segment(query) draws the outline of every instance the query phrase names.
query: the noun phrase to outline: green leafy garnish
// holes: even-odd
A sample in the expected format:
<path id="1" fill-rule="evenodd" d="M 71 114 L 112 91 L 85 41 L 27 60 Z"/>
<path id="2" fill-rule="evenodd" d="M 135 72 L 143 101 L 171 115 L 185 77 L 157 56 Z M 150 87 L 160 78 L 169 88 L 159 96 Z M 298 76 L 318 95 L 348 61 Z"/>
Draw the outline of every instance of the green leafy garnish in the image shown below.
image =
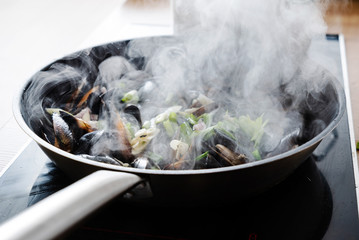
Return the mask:
<path id="1" fill-rule="evenodd" d="M 209 127 L 202 131 L 201 134 L 203 140 L 206 141 L 211 138 L 211 137 L 215 135 L 215 131 L 213 126 L 211 127 Z"/>
<path id="2" fill-rule="evenodd" d="M 132 90 L 132 91 L 127 92 L 123 97 L 121 100 L 122 102 L 127 103 L 131 103 L 135 104 L 138 103 L 139 99 L 138 92 L 136 90 Z"/>
<path id="3" fill-rule="evenodd" d="M 187 117 L 187 121 L 192 125 L 194 125 L 198 123 L 198 118 L 192 114 L 188 114 Z"/>
<path id="4" fill-rule="evenodd" d="M 207 150 L 206 152 L 205 152 L 201 154 L 195 158 L 195 161 L 198 161 L 209 156 L 207 155 L 209 154 Z"/>
<path id="5" fill-rule="evenodd" d="M 198 121 L 200 119 L 202 119 L 203 122 L 208 126 L 210 122 L 210 115 L 207 113 L 205 113 L 198 117 Z"/>
<path id="6" fill-rule="evenodd" d="M 226 123 L 219 121 L 221 122 L 219 122 L 215 125 L 215 129 L 225 135 L 230 138 L 234 141 L 237 141 L 237 139 L 232 133 L 233 131 L 230 127 L 228 130 L 228 125 L 226 125 Z"/>
<path id="7" fill-rule="evenodd" d="M 185 140 L 186 142 L 190 142 L 191 140 L 191 136 L 193 132 L 193 131 L 191 127 L 188 122 L 185 122 L 181 124 L 180 127 L 181 138 Z"/>
<path id="8" fill-rule="evenodd" d="M 165 129 L 167 134 L 169 137 L 173 137 L 178 128 L 177 123 L 175 123 L 169 119 L 168 119 L 164 121 L 163 120 L 163 125 Z"/>
<path id="9" fill-rule="evenodd" d="M 256 149 L 252 152 L 253 157 L 257 160 L 261 160 L 261 156 L 259 151 L 260 150 Z"/>
<path id="10" fill-rule="evenodd" d="M 263 115 L 254 120 L 253 120 L 247 115 L 248 116 L 243 116 L 239 117 L 239 119 L 238 123 L 240 127 L 249 138 L 250 136 L 250 140 L 254 142 L 254 147 L 257 148 L 264 133 L 264 127 L 266 126 L 267 122 L 268 121 L 263 121 Z"/>
<path id="11" fill-rule="evenodd" d="M 134 139 L 135 133 L 135 131 L 132 125 L 131 126 L 131 122 L 130 124 L 129 122 L 125 124 L 126 128 L 127 129 L 129 134 L 132 140 L 133 137 Z"/>
<path id="12" fill-rule="evenodd" d="M 144 155 L 153 161 L 153 162 L 157 164 L 161 162 L 163 159 L 164 158 L 160 155 L 156 153 L 150 151 L 148 152 Z"/>
<path id="13" fill-rule="evenodd" d="M 170 112 L 169 116 L 169 120 L 173 122 L 176 122 L 177 124 L 177 116 L 176 112 Z"/>

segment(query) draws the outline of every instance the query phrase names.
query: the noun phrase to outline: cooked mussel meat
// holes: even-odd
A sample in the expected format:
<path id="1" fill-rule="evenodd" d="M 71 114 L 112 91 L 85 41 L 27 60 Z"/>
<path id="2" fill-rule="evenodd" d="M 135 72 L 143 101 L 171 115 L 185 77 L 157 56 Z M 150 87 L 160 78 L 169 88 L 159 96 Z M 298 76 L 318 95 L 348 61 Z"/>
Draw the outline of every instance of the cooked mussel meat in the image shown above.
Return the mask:
<path id="1" fill-rule="evenodd" d="M 55 139 L 54 146 L 59 148 L 67 152 L 71 152 L 74 148 L 74 138 L 72 132 L 69 127 L 67 123 L 61 118 L 60 114 L 56 113 L 55 112 L 52 116 L 53 122 L 53 126 Z"/>
<path id="2" fill-rule="evenodd" d="M 85 134 L 93 131 L 93 128 L 86 122 L 63 110 L 59 109 L 47 109 L 48 113 L 52 114 L 52 119 L 54 131 L 55 141 L 54 145 L 59 148 L 69 152 L 76 150 L 78 146 L 78 140 Z"/>
<path id="3" fill-rule="evenodd" d="M 213 151 L 217 154 L 219 158 L 224 160 L 228 165 L 232 165 L 232 166 L 246 163 L 248 160 L 246 156 L 246 155 L 234 152 L 226 147 L 220 144 L 216 144 L 215 148 L 212 148 Z"/>

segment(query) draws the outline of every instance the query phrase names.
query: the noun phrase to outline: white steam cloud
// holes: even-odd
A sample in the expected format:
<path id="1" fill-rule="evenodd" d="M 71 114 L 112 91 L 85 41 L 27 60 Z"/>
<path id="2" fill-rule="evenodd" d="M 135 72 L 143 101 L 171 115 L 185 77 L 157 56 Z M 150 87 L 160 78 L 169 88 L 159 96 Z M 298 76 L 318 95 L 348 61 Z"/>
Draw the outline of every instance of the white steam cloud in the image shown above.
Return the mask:
<path id="1" fill-rule="evenodd" d="M 80 91 L 94 89 L 101 101 L 110 101 L 106 108 L 100 110 L 104 134 L 93 135 L 91 140 L 92 152 L 99 155 L 115 152 L 120 148 L 114 142 L 118 141 L 125 146 L 133 145 L 133 139 L 141 137 L 135 134 L 132 140 L 123 139 L 116 131 L 127 123 L 136 123 L 140 111 L 142 122 L 147 122 L 173 105 L 181 105 L 184 109 L 188 108 L 199 95 L 203 94 L 217 105 L 213 115 L 213 125 L 227 114 L 234 117 L 249 115 L 254 119 L 261 116 L 268 121 L 261 146 L 264 157 L 288 150 L 295 145 L 311 138 L 303 129 L 308 127 L 301 110 L 312 108 L 317 112 L 322 105 L 307 103 L 308 94 L 314 89 L 315 94 L 309 94 L 311 98 L 319 101 L 323 82 L 329 78 L 317 64 L 308 59 L 308 49 L 313 39 L 325 37 L 326 25 L 323 18 L 328 1 L 290 0 L 237 0 L 227 1 L 215 0 L 209 1 L 201 0 L 174 1 L 175 17 L 175 37 L 159 37 L 131 40 L 123 49 L 110 45 L 101 50 L 87 50 L 71 56 L 62 63 L 53 64 L 47 70 L 36 75 L 32 84 L 34 92 L 28 91 L 26 101 L 29 107 L 35 106 L 36 113 L 41 112 L 44 107 L 64 107 L 64 103 L 59 104 L 51 98 L 39 99 L 55 87 L 73 80 L 71 86 L 61 89 L 68 99 L 74 98 L 70 93 L 81 87 Z M 137 126 L 133 130 L 149 137 L 151 151 L 172 161 L 174 154 L 169 151 L 169 137 L 156 136 L 156 130 L 140 130 L 141 126 Z M 124 123 L 113 123 L 119 114 L 112 109 L 124 108 L 119 101 L 134 89 L 144 100 L 138 108 L 131 108 L 132 113 L 124 112 Z M 51 142 L 51 129 L 44 130 L 40 127 L 37 131 Z M 180 147 L 187 150 L 194 148 L 195 154 L 201 154 L 202 147 L 182 145 Z M 29 125 L 39 126 L 35 121 L 37 117 L 31 116 L 32 111 L 28 109 Z M 322 130 L 325 124 L 319 119 L 313 127 Z M 41 90 L 35 88 L 52 81 L 53 83 Z M 44 124 L 49 118 L 45 116 L 40 124 Z M 72 67 L 64 67 L 67 60 Z M 203 121 L 196 128 L 203 129 Z M 119 159 L 130 154 L 119 154 Z M 134 156 L 126 157 L 132 161 Z"/>

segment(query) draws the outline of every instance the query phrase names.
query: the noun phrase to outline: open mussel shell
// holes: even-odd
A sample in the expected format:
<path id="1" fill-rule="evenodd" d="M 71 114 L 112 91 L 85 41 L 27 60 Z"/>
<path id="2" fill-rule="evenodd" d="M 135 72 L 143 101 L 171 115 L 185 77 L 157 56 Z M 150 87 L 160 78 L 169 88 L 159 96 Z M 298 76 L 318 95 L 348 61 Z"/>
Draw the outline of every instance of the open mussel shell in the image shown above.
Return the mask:
<path id="1" fill-rule="evenodd" d="M 218 168 L 226 166 L 228 166 L 228 164 L 224 164 L 223 161 L 218 161 L 220 160 L 213 155 L 215 154 L 211 154 L 211 151 L 206 157 L 201 159 L 202 160 L 196 161 L 196 163 L 194 169 L 205 169 Z"/>
<path id="2" fill-rule="evenodd" d="M 79 139 L 77 151 L 76 149 L 75 154 L 86 154 L 91 153 L 91 150 L 94 145 L 98 142 L 102 135 L 104 131 L 100 130 L 95 131 L 91 132 L 85 134 Z"/>
<path id="3" fill-rule="evenodd" d="M 102 107 L 104 103 L 103 98 L 105 91 L 104 89 L 100 88 L 100 86 L 94 86 L 83 96 L 79 103 L 75 106 L 74 107 L 73 112 L 77 112 L 82 109 L 86 107 L 90 109 L 92 114 L 96 114 L 99 115 Z"/>
<path id="4" fill-rule="evenodd" d="M 295 148 L 299 146 L 300 142 L 300 138 L 301 130 L 300 128 L 296 128 L 291 132 L 285 135 L 280 141 L 277 146 L 266 155 L 266 157 L 271 157 L 277 155 Z"/>
<path id="5" fill-rule="evenodd" d="M 102 84 L 105 84 L 102 86 L 109 87 L 113 84 L 117 84 L 115 82 L 123 77 L 126 73 L 131 72 L 136 70 L 135 66 L 130 63 L 127 59 L 122 56 L 111 56 L 100 63 L 98 67 L 99 71 L 98 79 L 99 77 L 100 79 Z"/>
<path id="6" fill-rule="evenodd" d="M 232 166 L 246 163 L 248 160 L 246 156 L 247 155 L 237 153 L 220 144 L 217 144 L 213 150 L 220 158 L 221 159 L 222 159 L 230 166 Z"/>
<path id="7" fill-rule="evenodd" d="M 109 156 L 113 158 L 120 159 L 124 162 L 130 162 L 133 160 L 133 156 L 130 154 L 130 150 L 128 147 L 117 140 L 119 133 L 116 131 L 106 131 L 104 132 L 100 132 L 93 135 L 86 135 L 82 138 L 84 150 L 90 150 L 91 155 L 105 155 Z"/>
<path id="8" fill-rule="evenodd" d="M 131 164 L 132 167 L 142 169 L 151 169 L 153 168 L 153 164 L 150 159 L 149 159 L 146 157 L 139 157 L 135 159 Z"/>
<path id="9" fill-rule="evenodd" d="M 142 127 L 142 122 L 140 108 L 139 110 L 138 106 L 134 105 L 128 105 L 124 108 L 123 112 L 132 116 L 137 120 L 139 126 Z"/>
<path id="10" fill-rule="evenodd" d="M 85 134 L 93 131 L 92 127 L 84 121 L 63 110 L 59 109 L 47 109 L 48 113 L 51 114 L 52 119 L 53 133 L 54 131 L 53 137 L 47 131 L 46 136 L 48 141 L 52 141 L 55 146 L 68 152 L 72 152 L 76 150 L 78 146 L 78 140 Z M 45 134 L 44 130 L 42 134 Z"/>
<path id="11" fill-rule="evenodd" d="M 120 166 L 129 166 L 124 164 L 120 161 L 115 159 L 108 156 L 103 156 L 99 155 L 95 156 L 86 154 L 81 154 L 81 155 L 83 158 L 98 162 L 103 163 L 115 165 Z"/>
<path id="12" fill-rule="evenodd" d="M 75 139 L 71 130 L 67 122 L 65 122 L 61 116 L 56 113 L 52 115 L 53 119 L 54 140 L 54 146 L 55 146 L 67 152 L 72 152 L 75 147 Z"/>

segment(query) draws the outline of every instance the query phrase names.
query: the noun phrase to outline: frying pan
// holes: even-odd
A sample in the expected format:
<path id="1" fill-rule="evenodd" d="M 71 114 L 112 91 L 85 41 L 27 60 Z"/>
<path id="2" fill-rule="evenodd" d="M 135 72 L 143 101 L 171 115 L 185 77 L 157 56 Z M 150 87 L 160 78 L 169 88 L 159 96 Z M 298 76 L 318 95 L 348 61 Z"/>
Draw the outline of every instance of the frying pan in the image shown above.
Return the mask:
<path id="1" fill-rule="evenodd" d="M 345 99 L 344 90 L 334 77 L 327 72 L 323 76 L 327 82 L 319 94 L 314 93 L 316 97 L 312 98 L 309 92 L 310 104 L 302 102 L 300 109 L 305 119 L 305 131 L 308 141 L 296 148 L 260 161 L 252 162 L 241 165 L 210 169 L 188 170 L 159 170 L 141 169 L 118 166 L 94 161 L 66 152 L 50 144 L 36 134 L 28 118 L 30 113 L 24 107 L 26 99 L 24 95 L 34 78 L 29 79 L 14 100 L 13 109 L 15 117 L 20 126 L 39 146 L 49 158 L 53 162 L 71 178 L 78 181 L 29 208 L 0 227 L 0 235 L 4 239 L 42 239 L 54 238 L 112 199 L 123 194 L 131 201 L 142 201 L 156 205 L 164 204 L 169 206 L 178 204 L 193 205 L 213 205 L 228 204 L 256 196 L 268 190 L 283 180 L 305 161 L 318 145 L 338 124 L 345 110 Z M 99 46 L 62 58 L 41 70 L 46 71 L 52 64 L 61 62 L 72 66 L 87 65 L 79 57 L 86 53 L 86 60 L 97 66 L 105 59 L 111 56 L 118 55 L 126 57 L 126 48 L 130 41 L 123 41 Z M 318 133 L 313 127 L 318 119 L 326 124 L 325 128 Z M 144 58 L 129 59 L 138 66 L 143 65 Z"/>

